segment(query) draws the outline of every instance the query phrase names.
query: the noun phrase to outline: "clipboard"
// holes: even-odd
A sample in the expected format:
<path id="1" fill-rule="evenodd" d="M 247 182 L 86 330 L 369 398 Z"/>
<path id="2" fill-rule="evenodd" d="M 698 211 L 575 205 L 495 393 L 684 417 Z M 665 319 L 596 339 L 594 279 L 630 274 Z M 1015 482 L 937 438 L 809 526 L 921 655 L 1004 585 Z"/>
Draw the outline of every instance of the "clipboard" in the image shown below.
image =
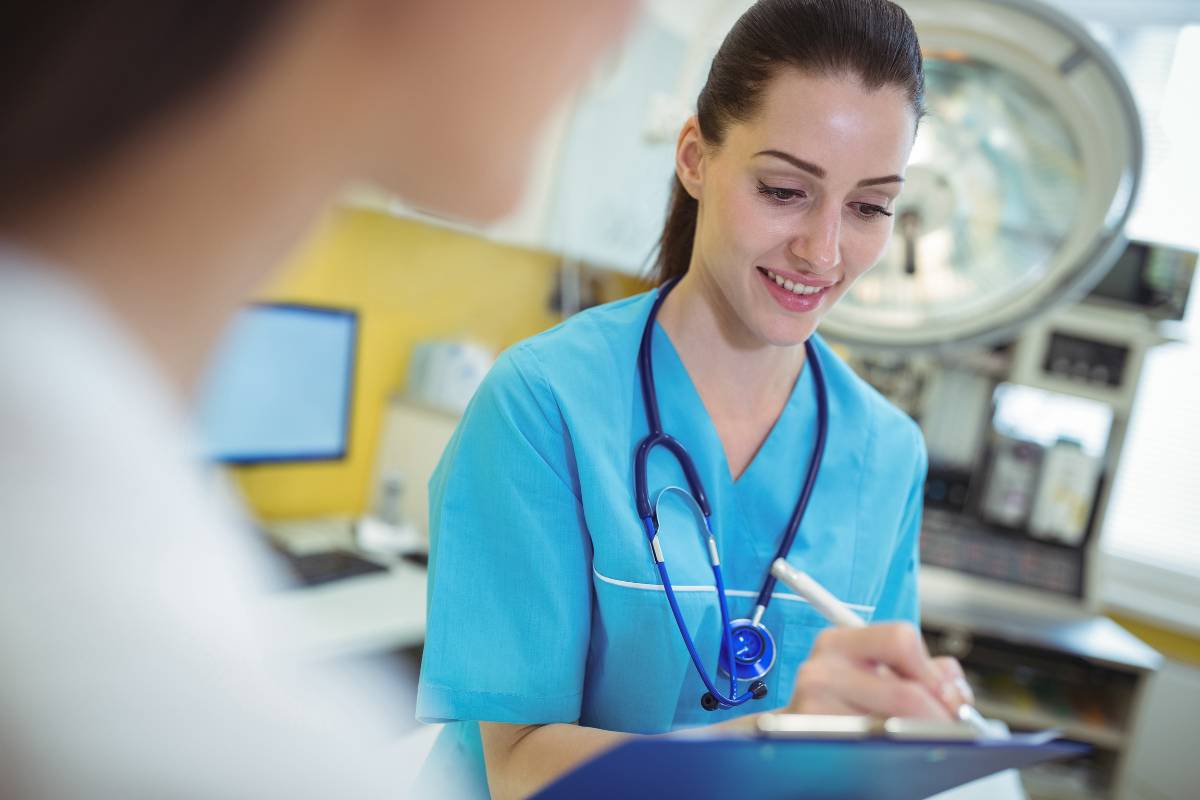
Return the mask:
<path id="1" fill-rule="evenodd" d="M 1056 731 L 980 738 L 974 729 L 962 723 L 893 718 L 767 714 L 760 716 L 757 732 L 740 734 L 705 729 L 631 738 L 556 780 L 533 797 L 539 800 L 610 798 L 687 798 L 691 799 L 745 797 L 761 800 L 918 800 L 1003 770 L 1087 753 L 1091 746 L 1059 738 Z"/>

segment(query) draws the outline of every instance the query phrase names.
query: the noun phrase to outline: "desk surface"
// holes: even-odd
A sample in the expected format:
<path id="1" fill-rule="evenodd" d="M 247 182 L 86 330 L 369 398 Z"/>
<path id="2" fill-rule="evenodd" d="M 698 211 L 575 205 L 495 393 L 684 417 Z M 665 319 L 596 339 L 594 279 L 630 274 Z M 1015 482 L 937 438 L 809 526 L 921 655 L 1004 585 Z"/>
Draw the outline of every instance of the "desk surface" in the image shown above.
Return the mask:
<path id="1" fill-rule="evenodd" d="M 988 588 L 985 582 L 973 581 L 938 568 L 923 567 L 921 574 L 921 614 L 924 623 L 938 628 L 959 628 L 977 635 L 986 635 L 1017 645 L 1025 645 L 1067 654 L 1128 672 L 1154 671 L 1162 663 L 1160 655 L 1110 619 L 1067 604 L 1023 599 L 1021 594 L 1004 587 Z"/>
<path id="2" fill-rule="evenodd" d="M 422 567 L 399 561 L 386 572 L 343 579 L 318 586 L 287 590 L 269 597 L 264 607 L 265 623 L 278 633 L 287 651 L 310 657 L 320 658 L 402 648 L 421 644 L 424 638 L 426 613 L 426 572 Z"/>

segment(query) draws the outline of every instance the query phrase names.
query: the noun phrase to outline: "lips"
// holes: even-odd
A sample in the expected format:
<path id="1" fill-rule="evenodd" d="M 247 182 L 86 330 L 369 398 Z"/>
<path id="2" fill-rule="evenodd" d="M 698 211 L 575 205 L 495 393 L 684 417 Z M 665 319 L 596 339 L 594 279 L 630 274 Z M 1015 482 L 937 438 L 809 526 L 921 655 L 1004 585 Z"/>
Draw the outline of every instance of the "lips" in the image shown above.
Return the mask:
<path id="1" fill-rule="evenodd" d="M 819 307 L 830 289 L 838 282 L 812 276 L 778 272 L 759 266 L 758 272 L 769 294 L 783 310 L 795 313 L 811 312 Z"/>
<path id="2" fill-rule="evenodd" d="M 790 271 L 774 269 L 760 266 L 757 269 L 779 285 L 790 291 L 801 291 L 826 289 L 839 282 L 835 279 Z"/>

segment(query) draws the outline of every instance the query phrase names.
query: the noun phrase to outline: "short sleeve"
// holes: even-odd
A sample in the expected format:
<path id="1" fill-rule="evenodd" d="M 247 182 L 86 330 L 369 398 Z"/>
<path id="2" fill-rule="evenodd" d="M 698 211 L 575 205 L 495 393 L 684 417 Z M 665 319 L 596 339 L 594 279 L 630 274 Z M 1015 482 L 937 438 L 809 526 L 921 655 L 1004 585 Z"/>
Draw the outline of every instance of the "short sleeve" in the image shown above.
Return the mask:
<path id="1" fill-rule="evenodd" d="M 911 474 L 897 538 L 897 547 L 892 556 L 882 594 L 877 604 L 874 621 L 901 620 L 919 624 L 918 574 L 919 570 L 919 540 L 922 522 L 924 490 L 928 466 L 927 452 L 922 434 L 916 424 L 910 423 L 913 441 L 914 464 Z"/>
<path id="2" fill-rule="evenodd" d="M 425 723 L 469 720 L 533 724 L 574 721 L 579 718 L 590 633 L 591 555 L 568 438 L 555 398 L 532 352 L 519 346 L 501 357 L 471 402 L 430 483 L 430 560 L 427 633 L 418 692 L 417 715 Z"/>

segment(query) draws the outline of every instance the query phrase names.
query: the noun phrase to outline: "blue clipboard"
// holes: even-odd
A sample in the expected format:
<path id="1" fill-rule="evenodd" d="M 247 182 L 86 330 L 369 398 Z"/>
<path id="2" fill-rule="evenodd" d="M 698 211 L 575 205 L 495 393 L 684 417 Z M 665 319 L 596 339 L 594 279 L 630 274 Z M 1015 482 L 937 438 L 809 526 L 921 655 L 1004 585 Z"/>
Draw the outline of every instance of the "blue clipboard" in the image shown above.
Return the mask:
<path id="1" fill-rule="evenodd" d="M 586 800 L 590 798 L 687 798 L 696 800 L 740 797 L 758 800 L 866 800 L 918 800 L 1006 769 L 1080 755 L 1092 749 L 1088 745 L 1058 738 L 1054 731 L 992 739 L 912 735 L 896 738 L 879 729 L 848 736 L 843 730 L 826 734 L 811 731 L 801 735 L 737 735 L 691 732 L 655 737 L 634 737 L 553 782 L 534 797 L 538 800 Z"/>

